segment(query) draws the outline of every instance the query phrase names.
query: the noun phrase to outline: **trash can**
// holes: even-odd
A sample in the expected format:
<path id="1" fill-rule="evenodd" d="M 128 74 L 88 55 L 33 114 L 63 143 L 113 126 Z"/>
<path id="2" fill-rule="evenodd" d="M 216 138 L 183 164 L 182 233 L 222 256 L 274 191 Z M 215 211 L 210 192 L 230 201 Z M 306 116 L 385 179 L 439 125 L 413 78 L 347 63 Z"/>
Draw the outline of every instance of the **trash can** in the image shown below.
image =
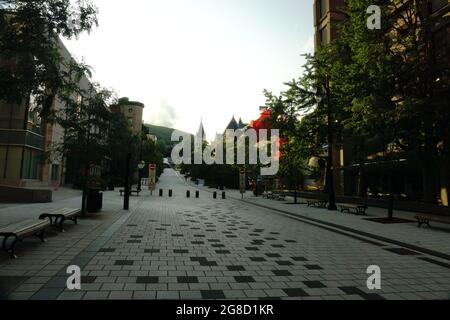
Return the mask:
<path id="1" fill-rule="evenodd" d="M 96 189 L 90 189 L 88 193 L 87 204 L 87 211 L 90 213 L 96 213 L 102 210 L 103 202 L 103 194 L 100 190 Z"/>

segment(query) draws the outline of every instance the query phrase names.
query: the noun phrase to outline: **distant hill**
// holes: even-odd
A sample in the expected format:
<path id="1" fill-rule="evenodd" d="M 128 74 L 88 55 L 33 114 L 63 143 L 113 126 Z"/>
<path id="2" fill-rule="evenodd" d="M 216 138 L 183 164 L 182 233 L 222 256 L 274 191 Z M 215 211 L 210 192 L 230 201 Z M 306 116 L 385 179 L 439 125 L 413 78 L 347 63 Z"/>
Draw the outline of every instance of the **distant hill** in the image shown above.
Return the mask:
<path id="1" fill-rule="evenodd" d="M 176 129 L 160 126 L 153 125 L 149 124 L 145 124 L 145 125 L 149 130 L 150 134 L 154 135 L 158 138 L 158 143 L 161 147 L 165 157 L 170 157 L 173 146 L 177 143 L 175 143 L 171 141 L 172 134 Z"/>

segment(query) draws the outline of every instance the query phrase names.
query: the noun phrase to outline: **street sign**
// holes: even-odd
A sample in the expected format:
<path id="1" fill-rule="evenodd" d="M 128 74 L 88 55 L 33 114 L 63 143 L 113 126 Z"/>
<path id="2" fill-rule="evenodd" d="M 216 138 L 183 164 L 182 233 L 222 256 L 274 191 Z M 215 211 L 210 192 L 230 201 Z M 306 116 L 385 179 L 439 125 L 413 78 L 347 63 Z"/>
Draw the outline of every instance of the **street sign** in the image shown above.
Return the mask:
<path id="1" fill-rule="evenodd" d="M 244 168 L 241 168 L 240 171 L 240 192 L 241 194 L 245 194 L 246 190 L 246 172 Z"/>
<path id="2" fill-rule="evenodd" d="M 156 188 L 156 165 L 154 164 L 150 164 L 149 167 L 149 176 L 148 183 L 149 189 L 150 191 L 154 191 Z"/>

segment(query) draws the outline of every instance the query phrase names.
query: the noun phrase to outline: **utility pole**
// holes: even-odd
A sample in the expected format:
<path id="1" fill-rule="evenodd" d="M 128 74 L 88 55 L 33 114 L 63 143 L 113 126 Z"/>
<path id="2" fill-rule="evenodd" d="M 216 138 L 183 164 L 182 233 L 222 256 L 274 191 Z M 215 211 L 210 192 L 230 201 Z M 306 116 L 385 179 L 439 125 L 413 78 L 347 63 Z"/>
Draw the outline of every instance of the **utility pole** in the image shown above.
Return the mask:
<path id="1" fill-rule="evenodd" d="M 328 200 L 329 204 L 328 206 L 328 210 L 333 211 L 337 210 L 335 193 L 334 186 L 334 179 L 333 156 L 333 122 L 331 101 L 331 97 L 329 82 L 329 78 L 327 74 L 325 81 L 326 94 L 327 104 L 327 113 L 328 123 L 327 127 L 328 135 L 328 144 L 327 171 L 327 183 L 328 191 L 327 189 L 329 199 Z"/>

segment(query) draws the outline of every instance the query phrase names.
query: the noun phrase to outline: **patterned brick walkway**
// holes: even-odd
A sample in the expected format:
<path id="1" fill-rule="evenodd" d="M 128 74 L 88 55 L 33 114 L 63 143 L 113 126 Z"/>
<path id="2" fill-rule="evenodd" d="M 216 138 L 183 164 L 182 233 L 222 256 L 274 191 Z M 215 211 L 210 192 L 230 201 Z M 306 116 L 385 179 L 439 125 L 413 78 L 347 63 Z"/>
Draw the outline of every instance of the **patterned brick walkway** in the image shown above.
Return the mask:
<path id="1" fill-rule="evenodd" d="M 81 220 L 80 225 L 68 227 L 65 234 L 53 234 L 44 245 L 30 240 L 18 247 L 20 259 L 12 261 L 0 255 L 0 283 L 4 298 L 17 299 L 334 299 L 450 299 L 450 273 L 447 265 L 431 263 L 425 259 L 437 259 L 401 247 L 333 229 L 302 222 L 234 199 L 212 199 L 212 193 L 201 191 L 200 199 L 186 198 L 187 185 L 172 171 L 167 171 L 159 186 L 167 191 L 164 198 L 145 195 L 132 201 L 130 212 L 120 211 L 120 195 L 110 192 L 104 196 L 109 205 L 108 210 L 94 218 Z M 66 268 L 69 264 L 81 266 L 83 276 L 81 292 L 66 290 Z M 379 265 L 382 271 L 382 290 L 371 291 L 366 288 L 367 268 L 371 265 Z M 168 188 L 174 189 L 174 198 L 167 198 Z"/>

